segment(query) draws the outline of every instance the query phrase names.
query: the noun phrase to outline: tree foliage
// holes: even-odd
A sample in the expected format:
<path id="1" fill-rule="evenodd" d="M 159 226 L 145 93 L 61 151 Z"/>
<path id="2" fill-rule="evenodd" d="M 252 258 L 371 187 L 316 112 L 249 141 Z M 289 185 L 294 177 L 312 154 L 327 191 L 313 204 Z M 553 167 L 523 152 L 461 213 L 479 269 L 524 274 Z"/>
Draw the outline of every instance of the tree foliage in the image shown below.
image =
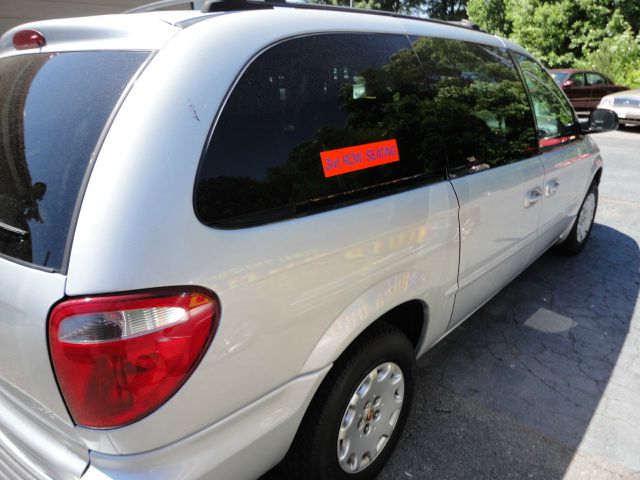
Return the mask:
<path id="1" fill-rule="evenodd" d="M 436 19 L 457 21 L 467 17 L 466 8 L 466 0 L 354 0 L 353 6 L 357 8 L 362 8 L 396 12 L 430 17 Z M 314 3 L 339 6 L 349 6 L 349 0 L 306 0 L 310 3 Z"/>
<path id="2" fill-rule="evenodd" d="M 466 6 L 466 1 L 462 0 L 431 0 L 424 3 L 425 10 L 429 18 L 458 21 L 467 17 Z"/>
<path id="3" fill-rule="evenodd" d="M 640 3 L 634 0 L 468 0 L 467 9 L 470 19 L 489 32 L 510 38 L 525 47 L 549 67 L 574 67 L 578 66 L 597 69 L 612 77 L 617 81 L 632 86 L 640 86 Z"/>

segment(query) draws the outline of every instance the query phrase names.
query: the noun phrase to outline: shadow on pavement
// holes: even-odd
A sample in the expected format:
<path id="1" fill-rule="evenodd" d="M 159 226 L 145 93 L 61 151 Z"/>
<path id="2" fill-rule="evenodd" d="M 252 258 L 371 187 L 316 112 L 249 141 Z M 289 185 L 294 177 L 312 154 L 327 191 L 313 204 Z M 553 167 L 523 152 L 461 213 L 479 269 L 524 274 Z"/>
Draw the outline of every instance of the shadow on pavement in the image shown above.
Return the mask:
<path id="1" fill-rule="evenodd" d="M 584 436 L 609 381 L 628 333 L 640 287 L 640 254 L 636 240 L 609 227 L 595 224 L 590 242 L 580 256 L 567 258 L 551 253 L 546 254 L 418 362 L 417 387 L 413 410 L 397 452 L 381 475 L 382 479 L 413 478 L 562 478 Z"/>

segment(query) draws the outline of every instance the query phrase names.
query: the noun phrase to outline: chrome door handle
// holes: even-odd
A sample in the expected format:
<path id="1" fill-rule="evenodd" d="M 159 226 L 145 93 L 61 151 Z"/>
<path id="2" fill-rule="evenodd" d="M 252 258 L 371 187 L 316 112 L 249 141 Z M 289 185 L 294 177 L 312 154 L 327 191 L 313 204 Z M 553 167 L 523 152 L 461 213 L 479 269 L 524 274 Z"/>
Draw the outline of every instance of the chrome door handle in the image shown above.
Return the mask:
<path id="1" fill-rule="evenodd" d="M 557 179 L 552 179 L 547 182 L 545 186 L 545 196 L 548 197 L 556 193 L 559 186 L 560 185 Z"/>
<path id="2" fill-rule="evenodd" d="M 525 196 L 524 205 L 525 208 L 529 208 L 542 199 L 543 195 L 541 187 L 536 187 L 528 192 Z"/>

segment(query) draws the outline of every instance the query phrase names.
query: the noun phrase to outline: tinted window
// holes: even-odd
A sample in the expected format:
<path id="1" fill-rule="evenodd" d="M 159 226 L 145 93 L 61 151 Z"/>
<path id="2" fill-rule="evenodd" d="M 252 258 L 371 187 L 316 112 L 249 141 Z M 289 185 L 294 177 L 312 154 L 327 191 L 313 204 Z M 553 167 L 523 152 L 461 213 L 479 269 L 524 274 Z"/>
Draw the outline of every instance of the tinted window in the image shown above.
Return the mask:
<path id="1" fill-rule="evenodd" d="M 108 118 L 123 90 L 148 54 L 141 52 L 74 52 L 72 53 L 25 55 L 0 59 L 0 253 L 41 266 L 61 269 L 72 217 L 82 181 L 91 155 Z"/>
<path id="2" fill-rule="evenodd" d="M 581 73 L 575 73 L 577 74 L 573 74 L 570 78 L 570 80 L 574 82 L 573 86 L 576 87 L 580 87 L 584 86 L 584 75 Z"/>
<path id="3" fill-rule="evenodd" d="M 576 123 L 573 110 L 562 92 L 551 78 L 539 64 L 530 58 L 522 55 L 515 55 L 521 67 L 533 103 L 538 132 L 539 143 L 541 147 L 550 147 L 575 139 Z"/>
<path id="4" fill-rule="evenodd" d="M 455 175 L 476 171 L 513 162 L 536 153 L 534 121 L 524 88 L 514 64 L 507 52 L 492 47 L 452 40 L 433 38 L 414 39 L 414 47 L 425 71 L 426 77 L 425 93 L 418 104 L 419 115 L 427 125 L 423 128 L 431 132 L 432 136 L 429 146 L 443 152 L 449 163 L 450 172 Z"/>
<path id="5" fill-rule="evenodd" d="M 258 57 L 248 68 L 232 92 L 213 132 L 209 147 L 201 164 L 196 185 L 196 212 L 206 225 L 236 226 L 268 222 L 398 190 L 444 173 L 444 159 L 433 147 L 431 135 L 422 121 L 420 105 L 424 84 L 421 68 L 406 36 L 374 34 L 332 34 L 296 38 L 274 46 Z M 350 172 L 346 167 L 358 168 Z"/>

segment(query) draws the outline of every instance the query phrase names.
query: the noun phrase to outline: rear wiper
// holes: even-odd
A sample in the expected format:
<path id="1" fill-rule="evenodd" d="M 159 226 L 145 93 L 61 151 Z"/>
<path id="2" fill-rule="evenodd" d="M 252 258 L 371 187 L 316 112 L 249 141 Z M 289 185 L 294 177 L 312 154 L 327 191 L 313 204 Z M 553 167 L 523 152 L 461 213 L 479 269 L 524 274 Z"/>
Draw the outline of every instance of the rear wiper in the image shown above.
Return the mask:
<path id="1" fill-rule="evenodd" d="M 26 238 L 29 234 L 29 232 L 25 230 L 13 226 L 0 221 L 0 230 L 2 230 L 15 235 L 21 238 L 22 239 Z"/>

